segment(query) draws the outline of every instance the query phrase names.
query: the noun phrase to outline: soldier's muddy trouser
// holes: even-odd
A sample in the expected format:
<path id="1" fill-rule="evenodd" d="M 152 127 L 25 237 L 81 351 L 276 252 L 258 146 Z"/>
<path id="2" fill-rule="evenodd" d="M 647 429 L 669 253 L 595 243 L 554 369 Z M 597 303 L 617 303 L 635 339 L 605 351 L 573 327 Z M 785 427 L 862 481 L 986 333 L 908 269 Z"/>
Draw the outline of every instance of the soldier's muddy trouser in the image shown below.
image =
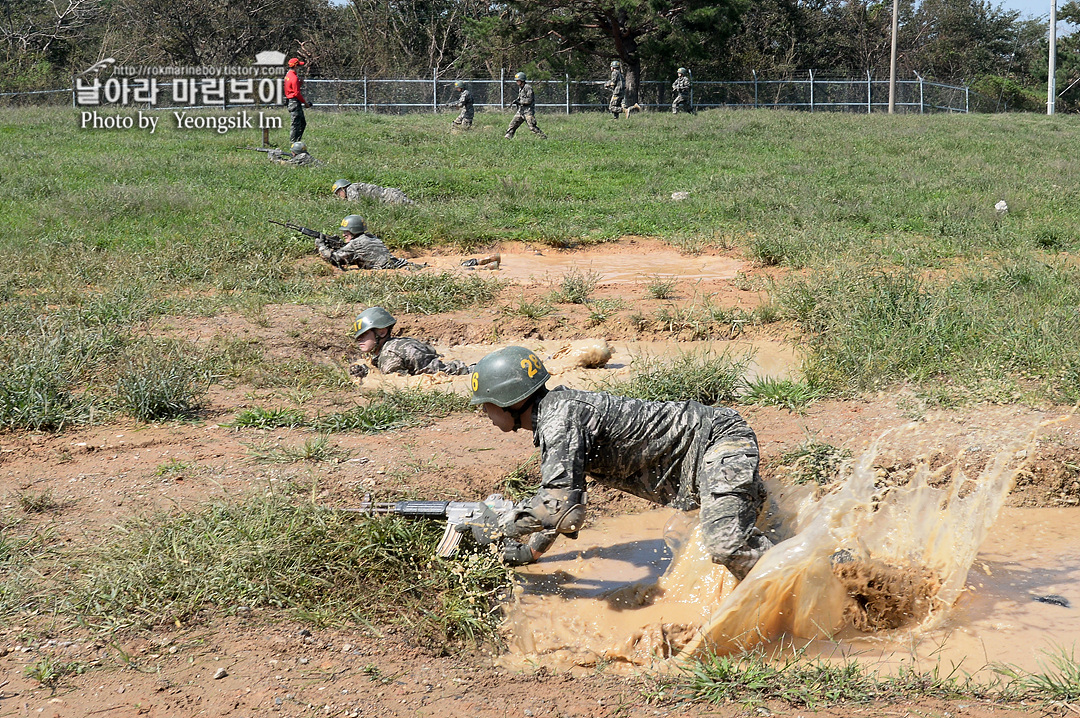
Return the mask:
<path id="1" fill-rule="evenodd" d="M 290 143 L 300 141 L 306 128 L 306 120 L 302 103 L 295 99 L 288 99 L 287 105 L 291 118 L 290 139 Z"/>
<path id="2" fill-rule="evenodd" d="M 765 500 L 765 489 L 758 472 L 759 451 L 755 440 L 742 437 L 720 438 L 711 444 L 704 455 L 697 479 L 700 499 L 700 517 L 703 543 L 715 562 L 725 566 L 741 581 L 757 561 L 774 544 L 754 525 Z"/>
<path id="3" fill-rule="evenodd" d="M 685 112 L 689 112 L 690 110 L 688 95 L 680 91 L 673 100 L 672 105 L 672 113 L 677 115 L 680 111 Z"/>
<path id="4" fill-rule="evenodd" d="M 618 118 L 619 111 L 626 109 L 624 94 L 618 93 L 613 93 L 609 101 L 609 105 L 608 110 L 612 113 L 614 117 Z"/>
<path id="5" fill-rule="evenodd" d="M 519 108 L 512 119 L 506 133 L 506 137 L 512 137 L 519 126 L 523 123 L 527 123 L 531 131 L 535 134 L 543 136 L 545 135 L 539 128 L 536 121 L 534 112 L 531 107 L 524 110 Z"/>
<path id="6" fill-rule="evenodd" d="M 467 129 L 471 128 L 473 121 L 472 115 L 468 113 L 466 109 L 463 107 L 458 116 L 453 120 L 452 125 L 458 126 Z"/>

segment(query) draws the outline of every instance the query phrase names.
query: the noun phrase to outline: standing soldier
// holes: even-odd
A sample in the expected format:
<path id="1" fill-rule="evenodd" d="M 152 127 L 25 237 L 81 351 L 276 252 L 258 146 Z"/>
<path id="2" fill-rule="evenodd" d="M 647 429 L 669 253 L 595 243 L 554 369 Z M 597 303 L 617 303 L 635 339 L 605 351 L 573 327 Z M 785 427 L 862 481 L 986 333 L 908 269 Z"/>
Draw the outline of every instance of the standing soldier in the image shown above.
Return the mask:
<path id="1" fill-rule="evenodd" d="M 519 88 L 517 97 L 510 106 L 518 108 L 505 135 L 505 139 L 512 139 L 518 127 L 524 122 L 528 124 L 531 131 L 544 139 L 548 138 L 537 126 L 534 113 L 534 92 L 530 85 L 526 83 L 527 78 L 524 72 L 518 72 L 515 76 L 515 81 Z"/>
<path id="2" fill-rule="evenodd" d="M 298 76 L 296 68 L 306 64 L 295 56 L 288 61 L 289 69 L 284 78 L 284 94 L 287 100 L 287 106 L 291 117 L 290 142 L 297 142 L 301 140 L 306 127 L 306 120 L 303 107 L 311 108 L 312 104 L 305 99 L 301 91 L 302 81 Z"/>
<path id="3" fill-rule="evenodd" d="M 609 102 L 609 112 L 611 112 L 613 119 L 618 119 L 621 110 L 625 110 L 629 114 L 628 108 L 625 103 L 625 84 L 624 77 L 621 71 L 621 63 L 617 60 L 613 60 L 610 65 L 611 69 L 611 76 L 607 83 L 603 86 L 611 92 L 611 96 Z"/>
<path id="4" fill-rule="evenodd" d="M 517 565 L 536 561 L 561 533 L 575 539 L 584 522 L 586 477 L 654 503 L 686 511 L 699 508 L 703 543 L 715 563 L 723 564 L 740 582 L 773 543 L 755 524 L 767 494 L 758 472 L 759 451 L 755 433 L 738 413 L 729 408 L 708 406 L 692 401 L 647 401 L 557 387 L 549 391 L 545 385 L 550 375 L 536 354 L 524 347 L 510 346 L 485 356 L 472 370 L 472 404 L 481 405 L 489 420 L 502 432 L 529 431 L 540 453 L 541 483 L 536 495 L 519 503 L 500 519 L 500 529 L 509 540 L 503 549 L 504 562 Z"/>
<path id="5" fill-rule="evenodd" d="M 678 76 L 676 80 L 672 85 L 672 89 L 675 94 L 672 104 L 672 113 L 677 115 L 680 111 L 685 112 L 694 112 L 690 101 L 690 91 L 691 83 L 689 71 L 684 67 L 680 67 L 677 71 Z"/>
<path id="6" fill-rule="evenodd" d="M 471 92 L 467 89 L 461 81 L 455 81 L 454 88 L 460 92 L 457 102 L 447 104 L 461 108 L 460 112 L 456 119 L 452 122 L 452 128 L 457 127 L 464 129 L 470 129 L 472 125 L 474 116 L 474 104 Z"/>
<path id="7" fill-rule="evenodd" d="M 343 245 L 335 246 L 336 242 L 328 241 L 321 237 L 316 239 L 316 249 L 323 259 L 344 271 L 353 264 L 360 269 L 421 269 L 424 265 L 420 265 L 392 256 L 382 240 L 366 232 L 366 224 L 360 215 L 348 215 L 341 222 Z M 338 238 L 330 237 L 330 241 Z"/>
<path id="8" fill-rule="evenodd" d="M 470 372 L 469 366 L 458 360 L 443 362 L 435 349 L 430 345 L 415 338 L 405 337 L 390 338 L 396 319 L 383 308 L 376 305 L 364 311 L 356 317 L 352 330 L 360 349 L 383 374 L 397 373 L 410 375 L 444 373 L 454 375 L 466 374 Z M 369 369 L 365 363 L 357 362 L 349 366 L 349 374 L 360 379 L 367 376 Z"/>

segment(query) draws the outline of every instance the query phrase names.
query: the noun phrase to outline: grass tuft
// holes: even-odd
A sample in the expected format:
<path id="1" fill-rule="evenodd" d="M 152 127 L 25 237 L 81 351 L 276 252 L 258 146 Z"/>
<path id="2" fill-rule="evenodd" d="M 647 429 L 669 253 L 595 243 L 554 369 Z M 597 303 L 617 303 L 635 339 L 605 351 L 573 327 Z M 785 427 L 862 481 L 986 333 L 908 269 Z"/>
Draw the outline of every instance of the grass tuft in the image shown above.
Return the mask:
<path id="1" fill-rule="evenodd" d="M 367 517 L 329 510 L 310 504 L 295 505 L 278 498 L 262 497 L 235 503 L 216 503 L 176 516 L 160 514 L 127 523 L 119 534 L 94 553 L 86 574 L 72 590 L 71 609 L 87 617 L 87 622 L 99 626 L 156 625 L 197 621 L 209 609 L 225 611 L 237 606 L 281 610 L 320 623 L 341 622 L 406 626 L 418 636 L 436 641 L 495 641 L 499 601 L 510 588 L 508 573 L 493 554 L 463 551 L 453 559 L 437 559 L 433 552 L 443 530 L 438 522 L 407 521 L 399 518 Z"/>
<path id="2" fill-rule="evenodd" d="M 758 377 L 747 382 L 747 388 L 740 401 L 747 405 L 774 406 L 797 412 L 802 412 L 808 404 L 821 397 L 822 392 L 808 383 L 784 379 L 779 379 L 771 377 Z"/>
<path id="3" fill-rule="evenodd" d="M 752 356 L 733 357 L 729 352 L 718 353 L 707 352 L 682 354 L 669 363 L 654 357 L 643 357 L 635 361 L 638 370 L 627 380 L 610 378 L 598 383 L 596 389 L 617 395 L 648 400 L 671 401 L 693 400 L 708 405 L 734 402 L 744 382 L 743 377 Z"/>

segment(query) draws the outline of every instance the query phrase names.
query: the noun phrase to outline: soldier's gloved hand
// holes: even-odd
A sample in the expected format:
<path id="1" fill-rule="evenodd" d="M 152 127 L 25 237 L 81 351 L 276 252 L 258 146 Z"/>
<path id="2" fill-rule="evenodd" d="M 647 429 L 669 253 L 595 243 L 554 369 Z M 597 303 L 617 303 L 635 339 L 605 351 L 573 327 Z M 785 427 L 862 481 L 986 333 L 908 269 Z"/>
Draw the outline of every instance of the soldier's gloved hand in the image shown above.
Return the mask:
<path id="1" fill-rule="evenodd" d="M 559 533 L 574 534 L 583 526 L 585 513 L 585 492 L 566 489 L 553 489 L 541 488 L 536 495 L 516 506 L 501 517 L 500 528 L 505 536 L 515 538 L 544 529 L 553 529 Z"/>
<path id="2" fill-rule="evenodd" d="M 312 108 L 313 106 L 313 104 L 309 101 L 305 103 L 305 107 L 308 108 Z"/>
<path id="3" fill-rule="evenodd" d="M 502 562 L 510 566 L 520 566 L 534 562 L 553 544 L 558 534 L 553 530 L 535 532 L 526 543 L 522 543 L 512 539 L 506 539 L 502 548 Z"/>
<path id="4" fill-rule="evenodd" d="M 369 372 L 369 368 L 364 364 L 360 363 L 356 363 L 349 366 L 348 371 L 349 375 L 358 378 L 365 378 Z"/>

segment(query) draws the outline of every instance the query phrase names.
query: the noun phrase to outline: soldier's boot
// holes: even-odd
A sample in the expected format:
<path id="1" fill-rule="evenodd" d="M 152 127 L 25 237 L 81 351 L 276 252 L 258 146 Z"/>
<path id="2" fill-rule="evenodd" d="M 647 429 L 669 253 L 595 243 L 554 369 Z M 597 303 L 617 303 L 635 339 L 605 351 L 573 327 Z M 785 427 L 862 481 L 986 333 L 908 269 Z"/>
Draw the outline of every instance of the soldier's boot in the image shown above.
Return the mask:
<path id="1" fill-rule="evenodd" d="M 504 136 L 504 139 L 508 139 L 508 140 L 513 138 L 513 134 L 512 133 L 508 131 Z"/>
<path id="2" fill-rule="evenodd" d="M 612 111 L 612 118 L 617 120 L 618 118 L 619 120 L 619 115 L 618 111 Z"/>

